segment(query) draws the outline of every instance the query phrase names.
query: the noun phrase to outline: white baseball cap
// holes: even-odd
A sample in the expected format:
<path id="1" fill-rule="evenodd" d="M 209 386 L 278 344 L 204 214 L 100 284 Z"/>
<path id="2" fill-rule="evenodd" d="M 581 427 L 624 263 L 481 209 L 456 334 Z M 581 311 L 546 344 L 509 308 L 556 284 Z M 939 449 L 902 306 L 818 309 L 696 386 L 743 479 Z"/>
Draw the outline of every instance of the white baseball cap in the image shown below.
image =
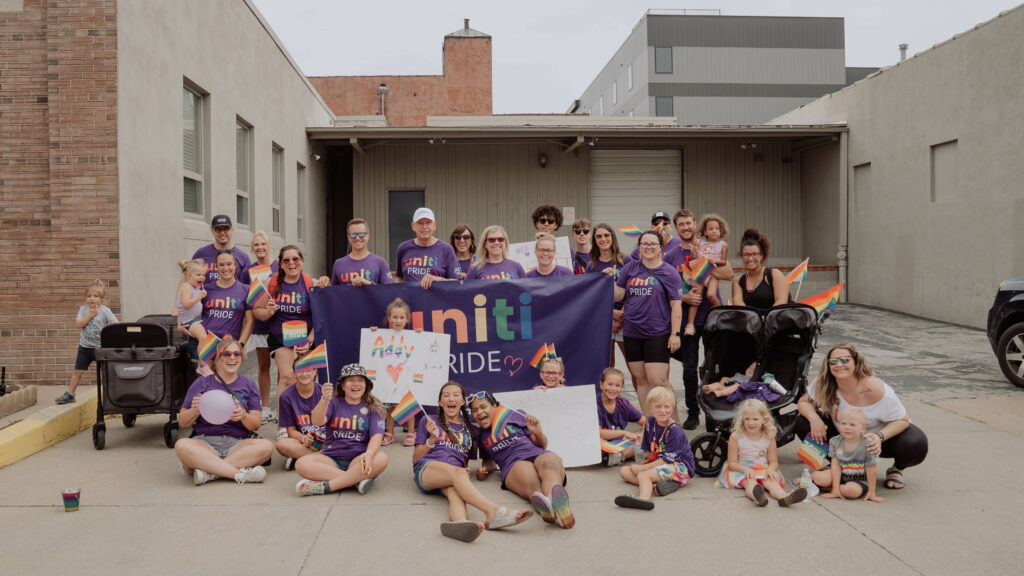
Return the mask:
<path id="1" fill-rule="evenodd" d="M 436 221 L 435 215 L 431 209 L 426 207 L 421 207 L 416 210 L 413 216 L 412 222 L 415 223 L 424 218 L 428 219 L 432 221 Z"/>

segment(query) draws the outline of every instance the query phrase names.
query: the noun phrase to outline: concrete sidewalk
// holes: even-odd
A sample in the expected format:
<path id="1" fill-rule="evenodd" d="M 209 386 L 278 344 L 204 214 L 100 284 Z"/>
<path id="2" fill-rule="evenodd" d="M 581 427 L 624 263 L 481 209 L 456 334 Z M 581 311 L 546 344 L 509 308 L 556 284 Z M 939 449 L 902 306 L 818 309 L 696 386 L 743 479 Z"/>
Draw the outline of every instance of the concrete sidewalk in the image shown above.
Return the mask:
<path id="1" fill-rule="evenodd" d="M 617 470 L 597 466 L 570 471 L 568 487 L 578 525 L 568 532 L 534 519 L 519 527 L 486 534 L 468 546 L 442 537 L 437 529 L 448 509 L 443 497 L 423 496 L 411 482 L 411 449 L 395 444 L 384 449 L 392 461 L 369 495 L 360 496 L 353 491 L 304 499 L 293 494 L 298 475 L 282 470 L 283 459 L 276 455 L 265 484 L 238 486 L 224 479 L 195 488 L 161 438 L 165 415 L 144 416 L 128 431 L 117 420 L 108 422 L 105 451 L 94 451 L 88 431 L 0 470 L 0 556 L 3 574 L 109 574 L 112 569 L 160 574 L 215 571 L 274 575 L 379 572 L 522 574 L 540 572 L 620 575 L 633 570 L 733 573 L 756 570 L 768 574 L 816 574 L 837 569 L 890 574 L 1019 574 L 1018 536 L 1024 527 L 1024 502 L 1012 481 L 1024 468 L 1020 428 L 1024 393 L 1002 380 L 982 332 L 845 305 L 826 327 L 820 350 L 837 341 L 854 339 L 884 378 L 898 390 L 914 420 L 930 437 L 929 459 L 907 472 L 905 491 L 878 490 L 886 504 L 816 499 L 791 509 L 756 508 L 737 491 L 714 488 L 710 479 L 699 478 L 668 498 L 658 498 L 652 513 L 615 508 L 613 496 L 634 490 L 619 479 Z M 479 485 L 484 495 L 506 506 L 527 506 L 493 479 Z M 83 488 L 81 511 L 63 513 L 59 491 L 67 486 Z M 783 472 L 791 479 L 802 469 L 793 443 L 780 449 Z M 679 379 L 678 364 L 673 363 L 673 383 Z M 261 431 L 271 438 L 273 425 Z"/>

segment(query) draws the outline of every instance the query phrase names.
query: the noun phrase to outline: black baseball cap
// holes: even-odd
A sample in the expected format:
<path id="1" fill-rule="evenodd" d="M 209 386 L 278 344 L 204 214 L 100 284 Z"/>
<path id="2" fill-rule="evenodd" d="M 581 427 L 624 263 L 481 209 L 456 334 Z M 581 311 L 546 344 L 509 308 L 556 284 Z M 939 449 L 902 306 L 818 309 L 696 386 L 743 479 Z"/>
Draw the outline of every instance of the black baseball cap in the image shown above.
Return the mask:
<path id="1" fill-rule="evenodd" d="M 663 219 L 671 223 L 671 219 L 667 213 L 663 211 L 658 211 L 653 214 L 651 218 L 651 223 L 654 224 L 659 220 Z"/>
<path id="2" fill-rule="evenodd" d="M 221 214 L 214 216 L 211 222 L 211 228 L 215 228 L 222 227 L 232 228 L 232 222 L 229 216 Z"/>

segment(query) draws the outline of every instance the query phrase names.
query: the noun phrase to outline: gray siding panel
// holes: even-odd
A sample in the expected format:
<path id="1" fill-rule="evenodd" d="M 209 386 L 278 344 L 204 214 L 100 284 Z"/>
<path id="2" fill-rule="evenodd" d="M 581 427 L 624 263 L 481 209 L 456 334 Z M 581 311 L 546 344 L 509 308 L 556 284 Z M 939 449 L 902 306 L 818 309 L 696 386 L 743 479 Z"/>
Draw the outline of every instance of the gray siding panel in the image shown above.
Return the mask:
<path id="1" fill-rule="evenodd" d="M 652 15 L 647 17 L 648 46 L 752 47 L 759 48 L 808 48 L 845 49 L 844 18 L 808 18 L 725 16 L 694 16 Z"/>
<path id="2" fill-rule="evenodd" d="M 828 84 L 841 85 L 846 83 L 845 51 L 840 49 L 756 48 L 723 47 L 674 47 L 673 52 L 674 71 L 670 74 L 653 74 L 653 68 L 649 69 L 651 81 L 657 83 L 717 83 Z"/>
<path id="3" fill-rule="evenodd" d="M 655 97 L 662 96 L 695 97 L 746 97 L 769 98 L 816 98 L 843 88 L 843 84 L 749 84 L 727 83 L 650 83 L 649 88 L 650 95 Z"/>

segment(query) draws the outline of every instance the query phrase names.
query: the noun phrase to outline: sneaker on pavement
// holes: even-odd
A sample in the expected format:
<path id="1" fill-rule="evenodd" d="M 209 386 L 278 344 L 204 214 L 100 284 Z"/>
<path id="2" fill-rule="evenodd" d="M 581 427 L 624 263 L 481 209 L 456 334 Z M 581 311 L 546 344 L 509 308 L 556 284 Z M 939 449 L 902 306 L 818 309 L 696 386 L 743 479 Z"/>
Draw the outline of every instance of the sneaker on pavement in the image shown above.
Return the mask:
<path id="1" fill-rule="evenodd" d="M 326 494 L 327 488 L 327 482 L 302 479 L 296 485 L 296 493 L 301 496 L 318 495 Z"/>
<path id="2" fill-rule="evenodd" d="M 295 460 L 295 458 L 288 457 L 290 458 L 287 458 L 284 464 L 284 469 L 288 471 L 294 470 Z"/>
<path id="3" fill-rule="evenodd" d="M 62 404 L 75 403 L 76 399 L 75 395 L 69 393 L 69 392 L 65 391 L 62 395 L 58 397 L 55 401 L 56 404 Z"/>
<path id="4" fill-rule="evenodd" d="M 237 484 L 241 485 L 247 483 L 262 483 L 266 477 L 266 470 L 261 466 L 255 466 L 253 467 L 242 468 L 234 477 Z"/>
<path id="5" fill-rule="evenodd" d="M 697 428 L 699 424 L 699 418 L 698 414 L 694 413 L 689 413 L 686 419 L 683 424 L 683 428 L 686 430 L 693 430 Z"/>
<path id="6" fill-rule="evenodd" d="M 209 473 L 200 469 L 196 468 L 193 473 L 194 486 L 200 486 L 210 481 L 215 480 L 217 476 Z"/>
<path id="7" fill-rule="evenodd" d="M 368 493 L 372 488 L 374 480 L 369 478 L 360 481 L 357 486 L 357 490 L 359 494 L 364 495 Z"/>
<path id="8" fill-rule="evenodd" d="M 623 455 L 620 451 L 620 453 L 612 453 L 608 455 L 607 462 L 607 466 L 610 467 L 621 465 L 623 461 Z"/>

